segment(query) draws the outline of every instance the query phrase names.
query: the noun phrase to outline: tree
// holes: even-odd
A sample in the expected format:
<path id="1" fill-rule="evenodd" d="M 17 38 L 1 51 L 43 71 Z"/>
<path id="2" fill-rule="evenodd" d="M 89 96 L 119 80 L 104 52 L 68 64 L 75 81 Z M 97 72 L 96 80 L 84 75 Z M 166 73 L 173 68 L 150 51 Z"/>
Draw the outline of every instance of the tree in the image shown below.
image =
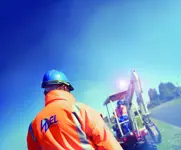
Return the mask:
<path id="1" fill-rule="evenodd" d="M 148 92 L 148 94 L 151 102 L 152 101 L 159 100 L 159 95 L 154 87 L 154 89 L 152 89 L 150 88 Z"/>
<path id="2" fill-rule="evenodd" d="M 157 89 L 152 89 L 150 88 L 148 92 L 148 93 L 150 100 L 150 104 L 147 106 L 150 108 L 152 108 L 158 105 L 160 105 L 159 95 L 156 90 Z"/>
<path id="3" fill-rule="evenodd" d="M 162 103 L 166 101 L 171 100 L 178 97 L 181 97 L 181 87 L 178 87 L 174 85 L 174 84 L 170 82 L 164 83 L 161 82 L 158 87 L 159 91 L 159 95 L 158 92 L 157 93 L 156 89 L 152 88 L 149 89 L 148 93 L 150 100 L 150 104 L 147 106 L 150 108 L 152 108 L 156 106 L 161 104 Z"/>
<path id="4" fill-rule="evenodd" d="M 176 87 L 173 91 L 173 93 L 176 98 L 181 96 L 181 89 L 178 87 Z"/>
<path id="5" fill-rule="evenodd" d="M 169 82 L 167 83 L 160 83 L 159 86 L 160 99 L 164 101 L 170 100 L 174 98 L 176 97 L 174 96 L 176 96 L 174 92 L 176 89 L 176 87 L 173 83 Z"/>

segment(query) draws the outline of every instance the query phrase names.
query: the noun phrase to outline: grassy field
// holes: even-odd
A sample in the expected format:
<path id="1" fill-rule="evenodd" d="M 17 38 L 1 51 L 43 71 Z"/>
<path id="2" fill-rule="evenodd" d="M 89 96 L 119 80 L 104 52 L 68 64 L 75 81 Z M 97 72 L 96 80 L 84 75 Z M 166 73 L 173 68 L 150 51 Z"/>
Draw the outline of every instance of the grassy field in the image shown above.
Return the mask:
<path id="1" fill-rule="evenodd" d="M 156 124 L 160 131 L 162 136 L 162 143 L 158 145 L 158 150 L 181 150 L 181 128 L 180 128 L 176 126 L 174 126 L 165 122 L 152 118 L 150 119 Z M 139 124 L 140 128 L 142 126 L 141 123 L 140 121 L 137 122 L 140 122 Z M 111 130 L 111 126 L 109 126 L 110 128 Z"/>
<path id="2" fill-rule="evenodd" d="M 181 104 L 181 99 L 179 98 L 180 99 L 175 99 L 161 104 L 160 105 L 155 107 L 149 110 L 152 111 L 156 109 L 159 109 L 165 107 L 173 106 L 179 104 Z"/>
<path id="3" fill-rule="evenodd" d="M 158 149 L 161 150 L 181 150 L 181 128 L 165 122 L 163 121 L 157 120 L 159 119 L 152 118 L 153 122 L 157 125 L 161 132 L 163 141 L 162 142 L 159 146 Z M 152 112 L 156 110 L 162 109 L 173 108 L 171 109 L 176 108 L 173 106 L 180 105 L 181 103 L 181 99 L 176 99 L 162 104 L 161 105 L 154 108 L 149 111 Z M 179 113 L 178 110 L 174 110 L 178 113 Z"/>
<path id="4" fill-rule="evenodd" d="M 181 128 L 178 127 L 167 123 L 159 120 L 157 120 L 153 118 L 150 119 L 158 126 L 158 127 L 161 133 L 162 137 L 162 142 L 159 146 L 158 144 L 158 150 L 181 150 Z M 138 126 L 141 127 L 142 127 L 142 125 L 141 121 L 138 116 L 137 120 Z M 180 99 L 179 101 L 175 101 L 171 103 L 173 104 L 177 104 L 180 103 Z"/>
<path id="5" fill-rule="evenodd" d="M 162 136 L 162 142 L 159 146 L 158 144 L 158 150 L 181 150 L 181 128 L 171 125 L 161 121 L 157 120 L 153 118 L 152 117 L 153 122 L 157 125 L 161 132 Z"/>

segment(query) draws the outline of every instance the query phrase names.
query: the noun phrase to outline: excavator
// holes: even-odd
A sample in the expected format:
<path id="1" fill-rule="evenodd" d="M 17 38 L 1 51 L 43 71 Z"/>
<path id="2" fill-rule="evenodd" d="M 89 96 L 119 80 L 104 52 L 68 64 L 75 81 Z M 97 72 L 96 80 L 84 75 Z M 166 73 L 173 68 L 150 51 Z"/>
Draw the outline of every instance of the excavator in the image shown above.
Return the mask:
<path id="1" fill-rule="evenodd" d="M 103 105 L 107 107 L 108 116 L 104 117 L 104 119 L 108 126 L 111 130 L 115 136 L 118 142 L 120 143 L 124 150 L 157 150 L 157 146 L 161 143 L 162 139 L 161 133 L 155 123 L 151 120 L 150 113 L 148 110 L 147 105 L 143 99 L 143 92 L 141 84 L 140 79 L 136 71 L 137 70 L 132 70 L 131 73 L 131 77 L 129 85 L 127 90 L 114 94 L 108 97 L 105 101 Z M 122 122 L 120 122 L 115 110 L 116 109 L 115 104 L 116 102 L 121 101 L 119 100 L 124 101 L 124 105 L 126 106 L 128 117 L 128 119 Z M 124 123 L 128 123 L 130 130 L 131 134 L 127 133 L 124 132 Z M 110 104 L 112 109 L 112 113 L 114 114 L 114 120 L 113 118 L 112 120 L 113 116 L 111 117 L 108 105 Z M 134 93 L 136 96 L 136 102 L 137 103 L 133 102 L 133 99 Z"/>

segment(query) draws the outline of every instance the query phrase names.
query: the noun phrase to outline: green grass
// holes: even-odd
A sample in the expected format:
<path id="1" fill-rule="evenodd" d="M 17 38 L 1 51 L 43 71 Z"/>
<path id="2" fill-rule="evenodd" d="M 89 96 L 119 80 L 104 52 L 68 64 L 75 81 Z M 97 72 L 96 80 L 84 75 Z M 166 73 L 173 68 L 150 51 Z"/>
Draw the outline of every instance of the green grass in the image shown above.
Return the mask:
<path id="1" fill-rule="evenodd" d="M 158 150 L 181 150 L 181 128 L 177 127 L 162 121 L 152 118 L 150 119 L 156 124 L 160 131 L 162 136 L 162 143 L 158 145 Z M 139 117 L 137 117 L 137 122 L 140 129 L 143 126 L 141 121 Z M 111 128 L 112 127 L 109 123 L 108 125 L 111 130 Z"/>
<path id="2" fill-rule="evenodd" d="M 158 150 L 181 150 L 181 128 L 177 127 L 167 123 L 157 120 L 152 118 L 153 122 L 157 125 L 162 135 L 162 142 L 159 146 L 158 144 Z"/>
<path id="3" fill-rule="evenodd" d="M 151 118 L 154 123 L 156 124 L 160 131 L 162 136 L 162 143 L 158 145 L 158 150 L 181 150 L 181 128 L 174 126 L 170 124 L 166 123 L 162 121 L 157 120 L 153 118 Z M 138 117 L 136 118 L 138 125 L 139 128 L 143 127 L 143 125 L 141 121 L 140 117 Z M 174 103 L 179 103 L 178 101 Z"/>
<path id="4" fill-rule="evenodd" d="M 159 146 L 158 144 L 158 149 L 161 150 L 181 150 L 181 128 L 178 127 L 171 124 L 169 124 L 165 122 L 152 118 L 153 122 L 157 125 L 161 132 L 163 141 L 162 142 Z M 160 104 L 162 105 L 157 106 L 154 108 L 150 109 L 150 111 L 152 111 L 156 109 L 158 109 L 167 108 L 167 107 L 179 104 L 181 104 L 181 99 L 175 99 L 170 101 Z"/>
<path id="5" fill-rule="evenodd" d="M 162 142 L 159 146 L 158 144 L 158 150 L 181 150 L 181 128 L 178 127 L 167 123 L 159 120 L 157 120 L 153 118 L 152 117 L 153 122 L 157 125 L 162 135 Z M 181 99 L 175 99 L 170 101 L 160 104 L 162 105 L 157 106 L 154 108 L 150 109 L 150 112 L 156 109 L 159 109 L 166 108 L 170 106 L 176 105 L 181 103 Z"/>
<path id="6" fill-rule="evenodd" d="M 165 102 L 153 108 L 149 109 L 151 111 L 157 109 L 159 109 L 163 107 L 167 107 L 179 104 L 181 104 L 181 98 L 176 98 L 178 99 L 171 100 L 167 102 Z"/>

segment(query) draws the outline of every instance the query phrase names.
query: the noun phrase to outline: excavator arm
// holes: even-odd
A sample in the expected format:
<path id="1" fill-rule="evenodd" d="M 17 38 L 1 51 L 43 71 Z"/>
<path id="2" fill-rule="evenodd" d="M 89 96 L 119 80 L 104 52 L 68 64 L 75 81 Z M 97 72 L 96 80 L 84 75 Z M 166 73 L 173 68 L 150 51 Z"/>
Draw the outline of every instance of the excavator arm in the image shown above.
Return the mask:
<path id="1" fill-rule="evenodd" d="M 130 83 L 128 88 L 127 93 L 125 97 L 125 99 L 129 106 L 133 105 L 132 104 L 132 101 L 134 93 L 135 92 L 137 98 L 137 102 L 138 106 L 140 106 L 142 114 L 144 115 L 148 114 L 147 106 L 146 106 L 144 101 L 143 98 L 142 94 L 143 92 L 141 83 L 140 79 L 135 70 L 132 70 L 131 72 L 131 76 Z"/>
<path id="2" fill-rule="evenodd" d="M 135 70 L 132 70 L 131 73 L 131 77 L 129 85 L 127 90 L 114 94 L 108 97 L 104 103 L 104 105 L 107 105 L 111 101 L 113 102 L 119 100 L 124 99 L 129 109 L 132 105 L 132 103 L 134 92 L 135 92 L 137 98 L 137 102 L 138 106 L 142 107 L 142 112 L 143 114 L 147 114 L 148 112 L 147 108 L 144 102 L 142 95 L 143 92 L 140 79 Z"/>

